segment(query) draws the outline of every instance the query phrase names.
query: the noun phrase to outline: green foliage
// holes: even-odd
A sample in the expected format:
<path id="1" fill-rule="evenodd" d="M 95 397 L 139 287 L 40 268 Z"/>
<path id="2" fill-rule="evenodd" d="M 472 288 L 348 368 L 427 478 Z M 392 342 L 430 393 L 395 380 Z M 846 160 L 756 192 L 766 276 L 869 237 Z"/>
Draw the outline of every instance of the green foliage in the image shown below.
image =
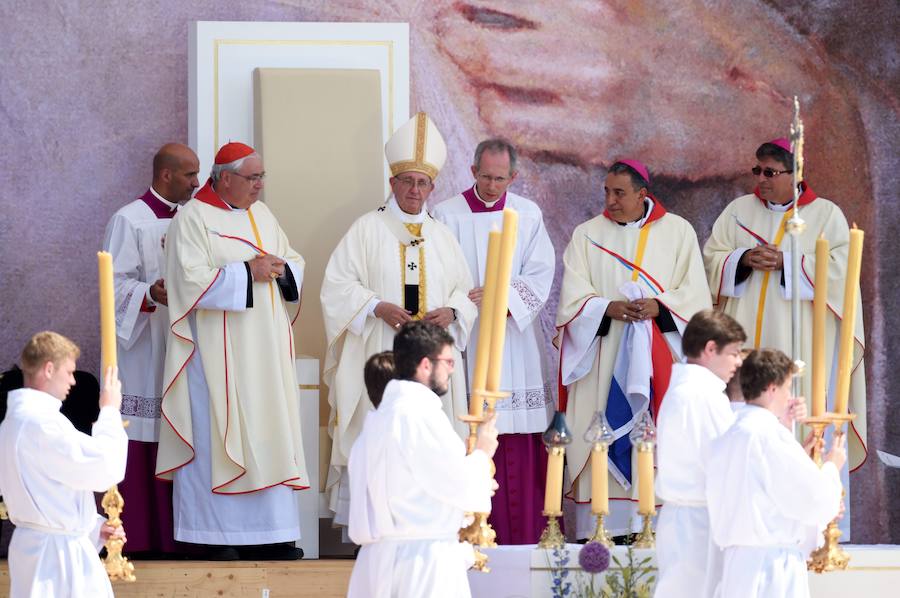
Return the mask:
<path id="1" fill-rule="evenodd" d="M 557 598 L 651 598 L 656 578 L 654 570 L 651 566 L 651 557 L 646 557 L 636 562 L 633 548 L 629 544 L 627 554 L 627 561 L 611 556 L 613 565 L 605 573 L 594 575 L 579 571 L 574 574 L 574 584 L 569 578 L 570 570 L 566 569 L 569 560 L 566 551 L 557 549 L 552 550 L 554 562 L 550 564 L 552 584 L 552 595 Z"/>

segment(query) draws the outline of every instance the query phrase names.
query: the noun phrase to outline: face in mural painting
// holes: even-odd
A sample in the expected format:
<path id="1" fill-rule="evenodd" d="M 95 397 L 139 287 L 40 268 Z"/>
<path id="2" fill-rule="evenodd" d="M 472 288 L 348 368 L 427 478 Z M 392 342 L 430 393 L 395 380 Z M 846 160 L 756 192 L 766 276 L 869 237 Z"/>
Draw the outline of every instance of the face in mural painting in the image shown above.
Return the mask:
<path id="1" fill-rule="evenodd" d="M 816 148 L 810 168 L 821 165 L 813 183 L 836 198 L 858 191 L 824 165 L 855 164 L 850 148 L 865 138 L 850 88 L 779 15 L 764 3 L 749 2 L 712 14 L 699 2 L 558 2 L 554 4 L 471 0 L 467 2 L 438 2 L 415 13 L 424 25 L 427 10 L 438 55 L 463 79 L 459 88 L 473 98 L 474 109 L 466 109 L 488 133 L 502 132 L 528 157 L 540 163 L 562 163 L 581 167 L 606 166 L 610 157 L 639 153 L 661 175 L 683 182 L 737 180 L 750 191 L 756 182 L 746 174 L 746 155 L 769 135 L 784 136 L 791 120 L 793 94 L 800 94 L 809 148 Z"/>

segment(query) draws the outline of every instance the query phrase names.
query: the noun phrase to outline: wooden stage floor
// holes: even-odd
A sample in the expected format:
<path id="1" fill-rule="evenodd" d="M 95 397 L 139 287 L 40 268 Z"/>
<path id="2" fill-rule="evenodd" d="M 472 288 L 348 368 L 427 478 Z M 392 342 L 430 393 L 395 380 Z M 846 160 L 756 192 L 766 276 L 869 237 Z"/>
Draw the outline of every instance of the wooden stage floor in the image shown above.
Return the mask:
<path id="1" fill-rule="evenodd" d="M 343 598 L 346 594 L 354 559 L 327 560 L 306 560 L 285 562 L 271 561 L 245 561 L 223 562 L 199 561 L 135 561 L 137 581 L 133 583 L 115 582 L 113 586 L 116 598 L 262 598 L 264 589 L 268 589 L 270 598 L 300 597 Z M 9 585 L 7 563 L 3 559 L 0 563 L 0 598 L 9 598 Z"/>

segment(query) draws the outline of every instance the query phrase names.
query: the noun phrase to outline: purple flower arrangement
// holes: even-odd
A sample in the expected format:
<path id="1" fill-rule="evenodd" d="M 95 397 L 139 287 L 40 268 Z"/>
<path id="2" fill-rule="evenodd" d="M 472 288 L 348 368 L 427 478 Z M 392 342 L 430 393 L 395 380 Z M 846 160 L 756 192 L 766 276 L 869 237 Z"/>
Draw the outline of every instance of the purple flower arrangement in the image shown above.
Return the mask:
<path id="1" fill-rule="evenodd" d="M 585 544 L 579 551 L 578 560 L 579 564 L 583 571 L 592 574 L 602 573 L 608 569 L 610 562 L 610 550 L 604 545 L 596 541 L 592 541 Z"/>

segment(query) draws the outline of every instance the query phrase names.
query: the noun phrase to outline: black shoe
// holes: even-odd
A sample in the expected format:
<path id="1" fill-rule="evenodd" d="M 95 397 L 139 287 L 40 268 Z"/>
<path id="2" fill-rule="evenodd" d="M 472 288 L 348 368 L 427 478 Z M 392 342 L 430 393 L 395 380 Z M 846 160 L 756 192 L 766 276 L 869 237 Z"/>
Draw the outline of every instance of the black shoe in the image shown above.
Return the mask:
<path id="1" fill-rule="evenodd" d="M 203 553 L 198 557 L 202 560 L 217 561 L 235 561 L 240 560 L 241 556 L 238 550 L 235 546 L 219 545 L 208 545 Z"/>
<path id="2" fill-rule="evenodd" d="M 242 560 L 257 560 L 264 561 L 268 560 L 279 561 L 285 561 L 298 560 L 302 558 L 304 554 L 302 549 L 296 547 L 293 542 L 243 546 L 240 547 L 240 556 Z"/>

